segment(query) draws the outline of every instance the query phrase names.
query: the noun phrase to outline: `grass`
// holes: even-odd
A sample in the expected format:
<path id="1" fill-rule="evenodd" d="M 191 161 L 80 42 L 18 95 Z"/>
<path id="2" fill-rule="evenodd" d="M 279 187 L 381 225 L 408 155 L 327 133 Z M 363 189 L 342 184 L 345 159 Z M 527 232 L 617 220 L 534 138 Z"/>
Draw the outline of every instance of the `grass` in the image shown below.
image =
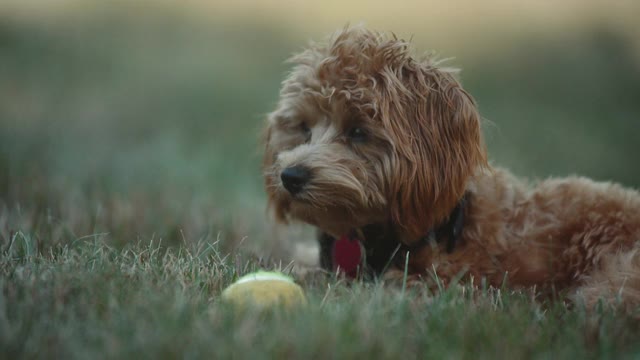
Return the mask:
<path id="1" fill-rule="evenodd" d="M 612 358 L 635 357 L 640 350 L 638 323 L 624 314 L 604 310 L 588 316 L 580 307 L 569 309 L 561 303 L 535 301 L 530 294 L 469 286 L 450 289 L 435 296 L 412 288 L 404 295 L 396 288 L 374 283 L 349 283 L 336 279 L 314 276 L 299 278 L 306 289 L 310 304 L 306 308 L 290 311 L 279 309 L 264 313 L 238 313 L 219 300 L 219 294 L 234 278 L 264 265 L 254 260 L 222 255 L 215 243 L 200 242 L 177 249 L 164 249 L 157 243 L 138 244 L 116 249 L 95 238 L 87 238 L 51 248 L 45 254 L 36 250 L 37 245 L 26 234 L 16 233 L 10 245 L 2 250 L 0 273 L 0 358 L 54 357 L 59 358 L 317 358 L 396 358 L 400 356 L 411 358 Z"/>
<path id="2" fill-rule="evenodd" d="M 432 294 L 423 289 L 395 287 L 373 282 L 355 283 L 300 270 L 296 244 L 314 244 L 308 229 L 278 230 L 264 211 L 265 201 L 261 183 L 259 133 L 264 113 L 272 109 L 286 66 L 281 62 L 304 43 L 277 25 L 196 20 L 147 10 L 127 16 L 129 9 L 114 10 L 102 16 L 30 20 L 1 14 L 0 18 L 0 358 L 281 358 L 398 358 L 637 358 L 640 351 L 638 321 L 626 314 L 603 308 L 591 313 L 559 301 L 536 299 L 528 292 L 512 292 L 470 284 Z M 575 173 L 640 187 L 640 169 L 635 158 L 639 128 L 640 69 L 632 42 L 605 22 L 554 37 L 521 33 L 499 47 L 474 53 L 469 41 L 453 38 L 447 51 L 466 50 L 455 64 L 463 67 L 462 80 L 478 101 L 485 123 L 491 158 L 523 175 L 538 177 Z M 310 305 L 300 311 L 237 314 L 219 301 L 219 293 L 237 277 L 259 268 L 293 271 L 292 259 L 298 260 L 294 273 L 308 294 Z M 425 49 L 418 29 L 414 38 L 420 49 Z"/>

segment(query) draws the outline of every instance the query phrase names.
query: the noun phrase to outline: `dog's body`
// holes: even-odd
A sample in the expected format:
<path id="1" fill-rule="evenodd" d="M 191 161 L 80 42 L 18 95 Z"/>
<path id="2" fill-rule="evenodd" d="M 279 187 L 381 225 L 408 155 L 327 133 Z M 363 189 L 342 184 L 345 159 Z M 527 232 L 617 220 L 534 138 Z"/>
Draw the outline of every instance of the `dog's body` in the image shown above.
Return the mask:
<path id="1" fill-rule="evenodd" d="M 406 42 L 357 28 L 341 31 L 325 46 L 314 46 L 292 59 L 297 65 L 284 83 L 278 108 L 270 115 L 266 133 L 265 180 L 270 202 L 279 220 L 295 219 L 314 225 L 322 231 L 321 241 L 324 266 L 333 268 L 331 248 L 335 240 L 356 233 L 368 256 L 364 264 L 392 276 L 403 271 L 406 259 L 409 273 L 415 278 L 432 271 L 445 283 L 463 276 L 487 280 L 489 284 L 561 290 L 570 289 L 591 304 L 601 297 L 607 300 L 618 298 L 630 305 L 640 304 L 640 193 L 613 184 L 599 183 L 583 178 L 549 179 L 530 187 L 503 170 L 488 166 L 480 128 L 480 119 L 473 100 L 461 87 L 449 70 L 441 68 L 431 58 L 417 59 L 412 57 Z M 427 242 L 421 240 L 434 233 Z"/>

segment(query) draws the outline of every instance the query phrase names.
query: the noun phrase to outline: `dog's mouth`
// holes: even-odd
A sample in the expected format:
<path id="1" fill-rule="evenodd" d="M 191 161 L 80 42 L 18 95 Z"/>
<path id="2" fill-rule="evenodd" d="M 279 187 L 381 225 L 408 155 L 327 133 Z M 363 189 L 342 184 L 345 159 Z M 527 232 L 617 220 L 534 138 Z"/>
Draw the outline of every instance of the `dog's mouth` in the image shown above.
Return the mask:
<path id="1" fill-rule="evenodd" d="M 317 227 L 337 238 L 367 224 L 379 221 L 384 218 L 385 202 L 381 196 L 375 197 L 361 181 L 351 176 L 346 176 L 342 170 L 337 177 L 332 167 L 311 167 L 299 164 L 276 169 L 271 175 L 270 179 L 274 189 L 272 199 L 279 212 L 291 220 L 304 222 Z"/>

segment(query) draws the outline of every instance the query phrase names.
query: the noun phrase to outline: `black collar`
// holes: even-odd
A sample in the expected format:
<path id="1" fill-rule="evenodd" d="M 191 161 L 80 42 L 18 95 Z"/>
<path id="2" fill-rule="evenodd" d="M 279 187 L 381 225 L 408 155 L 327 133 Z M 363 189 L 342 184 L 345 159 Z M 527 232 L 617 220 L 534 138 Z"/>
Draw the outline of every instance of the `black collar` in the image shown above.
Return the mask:
<path id="1" fill-rule="evenodd" d="M 367 267 L 375 273 L 380 274 L 392 263 L 398 262 L 404 264 L 404 256 L 407 252 L 412 253 L 420 250 L 431 243 L 440 243 L 446 241 L 446 249 L 447 253 L 452 253 L 459 240 L 464 226 L 465 214 L 465 208 L 468 204 L 470 196 L 466 193 L 453 210 L 444 223 L 431 229 L 427 234 L 411 245 L 406 245 L 398 240 L 398 237 L 391 226 L 387 225 L 374 224 L 365 226 L 357 231 L 360 234 L 354 234 L 354 238 L 359 238 L 363 240 L 362 245 L 365 251 L 365 260 Z"/>
<path id="2" fill-rule="evenodd" d="M 447 219 L 446 222 L 432 229 L 424 236 L 418 240 L 415 244 L 409 245 L 400 244 L 400 250 L 411 251 L 409 252 L 419 250 L 433 241 L 438 242 L 446 241 L 446 249 L 447 253 L 452 253 L 463 229 L 465 212 L 464 211 L 468 201 L 468 194 L 465 194 L 453 210 Z"/>

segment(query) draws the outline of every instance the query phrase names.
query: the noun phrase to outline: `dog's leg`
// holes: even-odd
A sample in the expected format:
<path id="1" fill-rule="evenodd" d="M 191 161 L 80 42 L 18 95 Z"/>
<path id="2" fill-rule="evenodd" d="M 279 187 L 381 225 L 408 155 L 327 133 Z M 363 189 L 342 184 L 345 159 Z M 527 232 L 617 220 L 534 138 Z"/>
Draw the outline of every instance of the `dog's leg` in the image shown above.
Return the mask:
<path id="1" fill-rule="evenodd" d="M 614 307 L 629 310 L 637 309 L 640 304 L 640 242 L 637 242 L 631 250 L 611 255 L 603 260 L 602 266 L 591 274 L 585 277 L 585 281 L 577 290 L 575 296 L 576 302 L 582 302 L 586 305 L 588 309 L 592 309 L 600 302 L 607 306 L 613 305 Z"/>

